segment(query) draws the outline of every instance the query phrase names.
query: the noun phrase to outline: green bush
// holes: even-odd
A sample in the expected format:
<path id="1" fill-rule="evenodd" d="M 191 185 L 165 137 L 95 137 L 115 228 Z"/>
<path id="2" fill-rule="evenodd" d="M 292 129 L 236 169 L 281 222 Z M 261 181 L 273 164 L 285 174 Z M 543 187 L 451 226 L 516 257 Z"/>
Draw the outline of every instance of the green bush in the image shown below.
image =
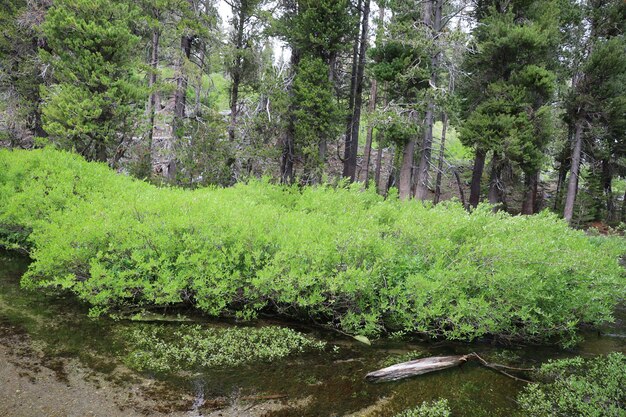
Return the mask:
<path id="1" fill-rule="evenodd" d="M 432 337 L 465 340 L 489 336 L 505 341 L 571 342 L 580 323 L 597 324 L 608 320 L 626 285 L 618 259 L 626 250 L 624 239 L 590 238 L 548 212 L 529 217 L 494 214 L 485 205 L 470 214 L 454 202 L 426 208 L 422 203 L 384 199 L 372 191 L 360 192 L 361 186 L 285 187 L 258 180 L 232 187 L 191 190 L 158 187 L 111 172 L 105 165 L 85 162 L 77 155 L 47 149 L 34 151 L 0 151 L 0 242 L 5 246 L 29 248 L 33 261 L 22 283 L 29 288 L 61 288 L 70 290 L 91 304 L 93 315 L 153 306 L 190 304 L 212 316 L 232 314 L 251 319 L 262 310 L 329 323 L 351 333 L 374 335 L 389 331 L 418 332 Z"/>
<path id="2" fill-rule="evenodd" d="M 421 405 L 415 408 L 407 410 L 395 416 L 396 417 L 451 417 L 451 412 L 447 400 L 444 399 L 440 400 L 434 401 L 430 403 L 425 402 Z"/>
<path id="3" fill-rule="evenodd" d="M 128 358 L 129 365 L 135 369 L 161 372 L 176 370 L 188 370 L 200 367 L 235 366 L 262 361 L 267 362 L 311 350 L 322 350 L 326 343 L 312 340 L 290 329 L 279 327 L 245 328 L 238 327 L 222 328 L 203 327 L 198 325 L 191 326 L 183 325 L 174 327 L 160 325 L 158 326 L 145 326 L 132 332 L 129 339 L 133 349 Z"/>
<path id="4" fill-rule="evenodd" d="M 528 385 L 519 397 L 519 401 L 522 411 L 519 415 L 538 417 L 568 417 L 572 416 L 587 417 L 626 417 L 626 356 L 618 352 L 588 360 L 578 358 L 554 361 L 542 366 L 539 372 L 539 377 L 543 383 Z"/>

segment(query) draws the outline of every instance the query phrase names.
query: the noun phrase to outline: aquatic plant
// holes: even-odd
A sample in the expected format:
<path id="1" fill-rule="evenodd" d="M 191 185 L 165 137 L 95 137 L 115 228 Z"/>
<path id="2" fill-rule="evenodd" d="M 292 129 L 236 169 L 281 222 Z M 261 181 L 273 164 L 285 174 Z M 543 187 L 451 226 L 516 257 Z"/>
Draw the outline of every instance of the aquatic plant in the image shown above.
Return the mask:
<path id="1" fill-rule="evenodd" d="M 519 416 L 548 417 L 568 417 L 572 416 L 589 417 L 626 417 L 626 356 L 618 351 L 607 355 L 585 360 L 579 357 L 554 361 L 544 364 L 538 372 L 539 383 L 528 385 L 519 396 L 518 401 L 522 410 Z"/>
<path id="2" fill-rule="evenodd" d="M 435 401 L 422 403 L 421 405 L 415 408 L 409 409 L 401 413 L 396 415 L 395 417 L 451 417 L 451 411 L 449 407 L 446 399 L 441 399 Z"/>
<path id="3" fill-rule="evenodd" d="M 174 327 L 165 325 L 146 325 L 131 332 L 127 343 L 131 349 L 126 362 L 132 367 L 139 370 L 165 371 L 198 369 L 202 367 L 235 366 L 258 362 L 269 362 L 306 351 L 321 350 L 327 345 L 323 342 L 314 340 L 288 328 L 272 326 L 258 328 L 236 327 L 223 328 L 205 327 L 198 325 L 182 325 Z"/>

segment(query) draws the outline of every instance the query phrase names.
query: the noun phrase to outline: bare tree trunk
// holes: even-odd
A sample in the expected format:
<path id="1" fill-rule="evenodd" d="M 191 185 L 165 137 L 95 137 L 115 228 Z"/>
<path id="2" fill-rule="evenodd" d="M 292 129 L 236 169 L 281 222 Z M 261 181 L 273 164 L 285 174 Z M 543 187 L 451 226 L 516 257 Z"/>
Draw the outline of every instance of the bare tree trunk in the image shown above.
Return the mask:
<path id="1" fill-rule="evenodd" d="M 157 101 L 157 94 L 156 87 L 159 58 L 160 29 L 155 29 L 152 34 L 152 42 L 150 66 L 150 72 L 148 80 L 148 85 L 150 92 L 147 111 L 149 119 L 147 142 L 145 152 L 143 156 L 145 166 L 149 168 L 152 172 L 152 156 L 153 140 L 155 125 L 155 117 Z M 154 17 L 159 18 L 158 14 Z"/>
<path id="2" fill-rule="evenodd" d="M 346 142 L 344 157 L 344 161 L 343 176 L 353 181 L 356 179 L 356 169 L 358 149 L 358 142 L 362 102 L 364 71 L 365 67 L 368 38 L 370 4 L 370 0 L 364 0 L 362 12 L 361 32 L 358 62 L 355 80 L 354 103 L 350 126 L 350 143 Z"/>
<path id="3" fill-rule="evenodd" d="M 602 159 L 602 174 L 603 190 L 606 198 L 607 220 L 609 222 L 615 220 L 615 207 L 613 199 L 612 183 L 612 179 L 613 175 L 610 162 L 608 159 Z"/>
<path id="4" fill-rule="evenodd" d="M 622 222 L 626 222 L 626 191 L 625 191 L 622 204 L 622 209 L 621 220 Z"/>
<path id="5" fill-rule="evenodd" d="M 535 172 L 530 174 L 525 174 L 525 186 L 524 199 L 522 207 L 522 214 L 527 215 L 531 215 L 535 213 L 536 198 L 538 186 L 538 182 L 539 172 Z"/>
<path id="6" fill-rule="evenodd" d="M 574 208 L 578 185 L 578 179 L 581 155 L 582 147 L 582 120 L 577 120 L 575 125 L 574 144 L 572 152 L 572 160 L 570 176 L 568 186 L 564 212 L 564 217 L 567 222 L 572 223 Z"/>
<path id="7" fill-rule="evenodd" d="M 469 205 L 474 208 L 477 207 L 480 200 L 481 182 L 486 156 L 486 151 L 481 148 L 477 148 L 475 155 L 474 164 L 470 189 L 470 194 Z"/>
<path id="8" fill-rule="evenodd" d="M 381 147 L 380 142 L 379 140 L 379 145 L 377 151 L 375 166 L 374 181 L 378 190 L 380 191 L 381 190 L 380 181 L 381 170 L 383 150 L 382 145 Z"/>
<path id="9" fill-rule="evenodd" d="M 457 170 L 455 169 L 454 168 L 453 173 L 454 175 L 456 180 L 459 192 L 459 196 L 462 204 L 465 209 L 467 209 L 468 208 L 466 203 L 465 196 L 461 180 Z"/>
<path id="10" fill-rule="evenodd" d="M 367 131 L 366 142 L 364 152 L 364 167 L 365 171 L 364 176 L 364 181 L 367 187 L 369 180 L 369 176 L 374 127 L 372 122 L 370 121 Z M 368 111 L 371 116 L 376 109 L 378 97 L 378 82 L 374 77 L 371 82 L 370 97 Z M 384 3 L 379 5 L 378 25 L 380 25 L 377 32 L 377 40 L 381 42 L 380 35 L 382 32 L 381 28 L 384 23 L 385 10 Z M 381 147 L 379 142 L 379 151 Z M 378 184 L 377 180 L 375 184 Z"/>
<path id="11" fill-rule="evenodd" d="M 446 136 L 448 120 L 447 113 L 443 112 L 442 115 L 442 132 L 439 153 L 436 181 L 435 189 L 434 204 L 438 204 L 440 200 L 441 192 L 441 187 L 443 170 L 443 166 L 445 154 L 445 148 Z"/>
<path id="12" fill-rule="evenodd" d="M 178 63 L 178 69 L 177 84 L 174 101 L 174 119 L 172 125 L 174 140 L 179 139 L 181 123 L 185 117 L 186 113 L 186 95 L 188 83 L 188 76 L 185 67 L 186 61 L 190 59 L 192 38 L 184 34 L 181 38 L 181 50 L 182 54 Z M 168 164 L 167 175 L 170 180 L 176 179 L 177 165 L 175 153 L 175 149 L 171 149 L 172 154 Z"/>
<path id="13" fill-rule="evenodd" d="M 406 200 L 411 197 L 412 173 L 414 155 L 416 142 L 416 138 L 411 138 L 411 140 L 404 146 L 402 160 L 400 170 L 400 175 L 398 187 L 399 191 L 399 198 L 402 200 Z"/>
<path id="14" fill-rule="evenodd" d="M 424 135 L 421 150 L 420 160 L 417 171 L 415 199 L 423 201 L 428 197 L 428 187 L 429 175 L 432 147 L 435 104 L 434 97 L 430 96 L 428 100 L 427 109 L 425 114 Z M 437 35 L 441 30 L 443 0 L 427 0 L 423 2 L 424 8 L 423 19 L 424 25 L 430 30 L 430 40 L 434 45 Z M 435 45 L 432 47 L 437 49 L 432 52 L 431 63 L 431 76 L 430 81 L 433 89 L 436 87 L 440 56 L 440 52 Z"/>
<path id="15" fill-rule="evenodd" d="M 285 184 L 292 184 L 294 177 L 294 155 L 295 133 L 295 103 L 293 103 L 293 76 L 292 80 L 288 87 L 290 102 L 288 109 L 288 122 L 283 141 L 282 146 L 281 164 L 280 168 L 281 174 L 281 182 Z M 290 66 L 291 66 L 292 75 L 295 75 L 299 61 L 299 51 L 295 50 L 292 50 Z"/>
<path id="16" fill-rule="evenodd" d="M 244 45 L 243 45 L 245 17 L 245 9 L 242 4 L 239 9 L 236 23 L 235 48 L 235 55 L 231 75 L 232 76 L 230 94 L 230 122 L 228 131 L 229 135 L 229 139 L 231 142 L 235 141 L 235 133 L 237 121 L 238 105 L 238 99 L 242 73 L 243 59 L 241 55 Z"/>
<path id="17" fill-rule="evenodd" d="M 495 151 L 492 160 L 491 173 L 490 178 L 488 194 L 488 200 L 490 204 L 494 206 L 494 212 L 501 208 L 498 206 L 503 200 L 502 196 L 503 190 L 501 184 L 501 172 L 500 159 L 497 153 Z"/>

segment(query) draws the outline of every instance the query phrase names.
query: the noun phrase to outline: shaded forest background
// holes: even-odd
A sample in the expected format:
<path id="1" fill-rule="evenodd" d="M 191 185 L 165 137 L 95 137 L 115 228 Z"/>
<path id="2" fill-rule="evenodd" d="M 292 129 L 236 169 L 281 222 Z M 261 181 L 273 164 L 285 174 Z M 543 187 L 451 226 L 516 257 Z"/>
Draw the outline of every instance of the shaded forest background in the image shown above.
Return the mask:
<path id="1" fill-rule="evenodd" d="M 598 221 L 616 227 L 626 221 L 626 5 L 623 0 L 386 0 L 0 0 L 0 142 L 2 147 L 27 148 L 55 145 L 150 181 L 192 187 L 212 185 L 228 186 L 252 177 L 269 176 L 278 182 L 308 184 L 361 181 L 385 195 L 396 186 L 400 198 L 436 202 L 457 197 L 469 209 L 483 200 L 512 213 L 532 214 L 544 209 L 556 211 L 577 227 Z"/>

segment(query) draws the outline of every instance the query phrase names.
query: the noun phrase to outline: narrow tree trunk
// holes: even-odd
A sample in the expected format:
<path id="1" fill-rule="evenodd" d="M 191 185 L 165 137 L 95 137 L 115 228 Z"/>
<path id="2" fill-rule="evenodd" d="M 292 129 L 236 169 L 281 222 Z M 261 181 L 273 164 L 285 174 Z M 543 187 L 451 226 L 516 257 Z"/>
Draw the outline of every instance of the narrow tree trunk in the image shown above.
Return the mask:
<path id="1" fill-rule="evenodd" d="M 372 122 L 370 121 L 367 131 L 366 142 L 364 152 L 364 181 L 367 187 L 369 181 L 369 177 L 371 156 L 373 137 L 373 133 L 374 127 Z M 368 111 L 371 117 L 376 108 L 378 96 L 378 82 L 374 77 L 371 82 L 370 97 Z M 378 25 L 383 25 L 385 12 L 384 2 L 379 5 Z M 381 32 L 380 27 L 377 33 L 377 38 L 379 38 Z M 379 144 L 379 150 L 381 147 L 379 142 Z"/>
<path id="2" fill-rule="evenodd" d="M 147 111 L 149 120 L 148 132 L 145 153 L 143 156 L 144 160 L 144 164 L 150 171 L 145 174 L 149 174 L 152 170 L 152 156 L 153 140 L 155 125 L 155 119 L 157 100 L 157 93 L 156 89 L 158 65 L 159 61 L 159 55 L 160 31 L 156 28 L 152 34 L 152 43 L 150 65 L 150 74 L 148 80 L 148 85 L 150 92 Z M 156 17 L 158 20 L 158 14 Z"/>
<path id="3" fill-rule="evenodd" d="M 362 14 L 361 33 L 359 43 L 359 53 L 357 69 L 355 80 L 354 103 L 350 126 L 350 143 L 346 142 L 344 161 L 343 176 L 353 181 L 356 179 L 356 171 L 359 137 L 360 122 L 362 102 L 364 71 L 365 67 L 368 38 L 370 0 L 364 0 Z"/>
<path id="4" fill-rule="evenodd" d="M 612 171 L 610 161 L 607 159 L 602 159 L 602 174 L 603 190 L 606 198 L 607 220 L 609 223 L 615 219 L 615 210 L 613 198 L 612 183 Z"/>
<path id="5" fill-rule="evenodd" d="M 399 191 L 399 198 L 402 200 L 406 200 L 410 198 L 411 194 L 413 163 L 416 142 L 415 138 L 411 138 L 411 140 L 404 146 L 402 160 L 400 170 L 400 175 L 398 187 Z"/>
<path id="6" fill-rule="evenodd" d="M 282 144 L 281 167 L 281 182 L 285 184 L 292 184 L 294 177 L 294 155 L 295 133 L 295 104 L 293 101 L 293 81 L 288 87 L 290 103 L 288 109 L 288 122 Z M 299 51 L 293 49 L 291 56 L 291 70 L 294 75 L 297 71 L 297 67 L 299 63 Z"/>
<path id="7" fill-rule="evenodd" d="M 237 24 L 235 40 L 235 54 L 231 76 L 232 76 L 230 94 L 230 123 L 228 132 L 229 134 L 229 139 L 231 142 L 235 141 L 235 133 L 237 121 L 238 105 L 238 98 L 242 72 L 243 61 L 242 56 L 244 32 L 245 14 L 245 9 L 242 4 L 239 9 L 236 24 Z"/>
<path id="8" fill-rule="evenodd" d="M 478 204 L 480 200 L 481 182 L 486 156 L 486 151 L 481 148 L 477 148 L 475 155 L 474 164 L 470 189 L 470 196 L 469 203 L 470 207 L 475 208 Z"/>
<path id="9" fill-rule="evenodd" d="M 622 222 L 626 222 L 626 191 L 625 191 L 622 204 L 622 209 L 621 220 Z"/>
<path id="10" fill-rule="evenodd" d="M 494 206 L 493 211 L 495 212 L 502 208 L 502 204 L 504 200 L 503 196 L 504 190 L 502 184 L 502 168 L 499 156 L 495 151 L 492 158 L 492 163 L 488 195 L 488 200 L 490 204 Z"/>
<path id="11" fill-rule="evenodd" d="M 425 114 L 424 135 L 421 150 L 421 154 L 417 172 L 415 198 L 419 200 L 424 201 L 428 196 L 428 187 L 429 175 L 432 147 L 435 104 L 434 98 L 431 94 L 428 100 L 427 109 Z M 438 71 L 440 56 L 440 52 L 434 44 L 437 36 L 441 29 L 443 0 L 426 0 L 424 3 L 424 14 L 423 19 L 424 25 L 430 30 L 430 40 L 433 44 L 433 48 L 431 60 L 431 88 L 436 88 Z"/>
<path id="12" fill-rule="evenodd" d="M 174 141 L 179 138 L 181 134 L 180 130 L 182 121 L 185 117 L 186 113 L 186 95 L 188 83 L 188 76 L 185 67 L 186 61 L 189 60 L 191 52 L 191 37 L 184 35 L 181 38 L 181 50 L 182 54 L 178 63 L 178 70 L 177 85 L 175 93 L 174 108 L 174 119 L 172 125 Z M 170 180 L 175 180 L 177 169 L 177 165 L 175 153 L 175 142 L 170 150 L 172 153 L 168 164 L 167 175 Z"/>
<path id="13" fill-rule="evenodd" d="M 443 167 L 445 154 L 445 150 L 446 136 L 448 120 L 447 113 L 443 112 L 442 115 L 442 132 L 439 153 L 437 172 L 435 188 L 434 204 L 438 204 L 440 200 L 441 192 L 441 187 L 443 171 Z"/>
<path id="14" fill-rule="evenodd" d="M 459 197 L 464 208 L 466 209 L 468 208 L 466 203 L 465 196 L 461 180 L 457 170 L 453 168 L 453 173 L 455 177 L 457 184 L 459 192 Z"/>
<path id="15" fill-rule="evenodd" d="M 377 151 L 375 166 L 374 181 L 378 190 L 380 191 L 382 189 L 380 183 L 380 178 L 382 167 L 381 168 L 382 163 L 383 149 L 379 140 L 379 145 Z"/>
<path id="16" fill-rule="evenodd" d="M 581 155 L 582 147 L 582 120 L 577 120 L 575 127 L 574 142 L 574 146 L 572 152 L 572 161 L 564 212 L 564 217 L 567 222 L 572 223 L 574 208 L 578 185 L 578 179 Z"/>
<path id="17" fill-rule="evenodd" d="M 524 199 L 522 207 L 522 215 L 531 215 L 535 213 L 536 198 L 537 194 L 539 172 L 535 172 L 531 174 L 525 174 L 525 186 Z"/>

